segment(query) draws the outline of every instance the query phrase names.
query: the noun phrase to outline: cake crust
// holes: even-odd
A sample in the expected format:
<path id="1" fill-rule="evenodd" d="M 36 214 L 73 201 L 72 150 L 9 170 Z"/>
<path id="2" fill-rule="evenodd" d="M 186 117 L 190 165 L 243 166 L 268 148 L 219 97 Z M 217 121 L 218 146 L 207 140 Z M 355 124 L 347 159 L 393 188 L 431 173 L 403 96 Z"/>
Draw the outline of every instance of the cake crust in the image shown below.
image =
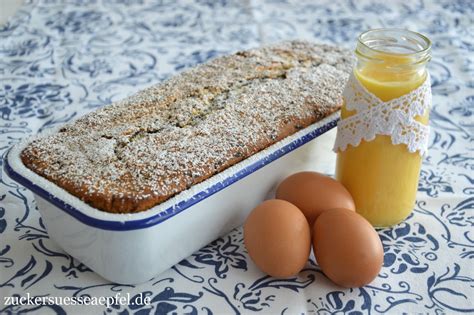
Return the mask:
<path id="1" fill-rule="evenodd" d="M 290 41 L 220 57 L 181 73 L 160 84 L 154 85 L 132 96 L 104 107 L 62 127 L 57 133 L 39 138 L 30 143 L 21 153 L 21 159 L 27 167 L 99 210 L 118 213 L 131 213 L 146 210 L 237 163 L 338 110 L 342 104 L 342 91 L 352 67 L 352 59 L 349 51 L 328 45 L 318 45 L 302 41 Z"/>

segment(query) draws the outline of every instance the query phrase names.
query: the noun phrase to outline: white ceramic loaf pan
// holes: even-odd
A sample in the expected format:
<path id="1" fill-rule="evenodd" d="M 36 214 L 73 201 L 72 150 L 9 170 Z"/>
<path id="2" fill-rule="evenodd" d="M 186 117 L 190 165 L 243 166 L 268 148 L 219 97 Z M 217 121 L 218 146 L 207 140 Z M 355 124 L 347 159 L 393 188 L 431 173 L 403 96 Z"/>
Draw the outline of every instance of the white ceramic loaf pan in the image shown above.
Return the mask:
<path id="1" fill-rule="evenodd" d="M 103 277 L 113 282 L 125 284 L 134 284 L 144 282 L 166 270 L 210 242 L 242 224 L 250 211 L 258 204 L 271 196 L 277 184 L 285 177 L 294 172 L 311 168 L 312 161 L 308 157 L 313 139 L 321 135 L 335 126 L 339 117 L 338 112 L 286 138 L 281 141 L 159 205 L 149 210 L 132 214 L 117 214 L 104 212 L 93 208 L 76 197 L 25 167 L 20 158 L 20 153 L 32 139 L 23 142 L 10 149 L 4 164 L 5 171 L 13 179 L 33 191 L 38 208 L 51 238 L 64 250 Z"/>

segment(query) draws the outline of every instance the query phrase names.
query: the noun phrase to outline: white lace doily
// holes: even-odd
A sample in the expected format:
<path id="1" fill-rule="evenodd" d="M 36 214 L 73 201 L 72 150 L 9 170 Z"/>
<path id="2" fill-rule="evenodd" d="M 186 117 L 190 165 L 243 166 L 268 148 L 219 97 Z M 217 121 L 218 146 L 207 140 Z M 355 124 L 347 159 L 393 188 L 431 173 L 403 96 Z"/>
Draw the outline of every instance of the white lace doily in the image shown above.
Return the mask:
<path id="1" fill-rule="evenodd" d="M 370 141 L 374 139 L 377 135 L 389 135 L 393 144 L 405 144 L 409 152 L 419 152 L 420 155 L 424 155 L 428 149 L 429 132 L 431 128 L 415 120 L 416 116 L 424 114 L 431 106 L 431 88 L 429 75 L 421 86 L 407 94 L 392 100 L 384 102 L 366 89 L 359 81 L 356 76 L 352 73 L 346 86 L 343 95 L 346 105 L 347 110 L 356 111 L 354 115 L 339 121 L 337 129 L 337 134 L 334 148 L 334 152 L 345 151 L 349 144 L 356 147 L 360 144 L 361 140 Z"/>

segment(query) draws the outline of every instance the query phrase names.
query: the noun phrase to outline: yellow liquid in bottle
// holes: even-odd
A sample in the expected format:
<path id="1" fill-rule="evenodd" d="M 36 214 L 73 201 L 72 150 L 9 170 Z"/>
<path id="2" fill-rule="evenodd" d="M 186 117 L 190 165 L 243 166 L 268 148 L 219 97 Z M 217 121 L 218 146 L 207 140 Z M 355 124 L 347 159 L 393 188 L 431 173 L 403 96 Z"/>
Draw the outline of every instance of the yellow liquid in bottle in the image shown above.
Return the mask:
<path id="1" fill-rule="evenodd" d="M 357 147 L 348 146 L 346 150 L 338 153 L 336 171 L 336 176 L 351 193 L 356 205 L 356 211 L 365 217 L 372 225 L 380 227 L 389 226 L 400 222 L 410 214 L 414 207 L 421 164 L 422 159 L 418 152 L 410 153 L 405 144 L 393 145 L 390 136 L 379 135 L 373 140 L 369 142 L 362 141 Z M 406 94 L 420 86 L 426 80 L 426 73 L 416 73 L 416 71 L 387 71 L 385 67 L 392 65 L 409 64 L 411 60 L 404 56 L 397 56 L 380 54 L 380 58 L 384 60 L 384 68 L 375 63 L 368 63 L 354 70 L 355 75 L 364 87 L 383 101 L 388 101 Z M 341 111 L 342 120 L 356 113 L 346 110 L 344 105 Z M 415 119 L 428 125 L 429 112 L 427 111 L 424 115 Z"/>

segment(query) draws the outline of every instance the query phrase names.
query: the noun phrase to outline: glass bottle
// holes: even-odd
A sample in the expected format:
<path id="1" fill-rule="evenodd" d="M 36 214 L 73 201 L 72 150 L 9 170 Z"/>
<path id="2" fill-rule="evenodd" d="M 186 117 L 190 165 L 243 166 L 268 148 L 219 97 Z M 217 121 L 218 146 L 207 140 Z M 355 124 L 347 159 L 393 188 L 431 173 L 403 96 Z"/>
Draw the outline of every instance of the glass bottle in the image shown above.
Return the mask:
<path id="1" fill-rule="evenodd" d="M 353 197 L 356 205 L 356 211 L 365 217 L 373 226 L 382 227 L 393 225 L 405 219 L 414 208 L 422 157 L 418 152 L 409 152 L 405 144 L 392 144 L 391 135 L 376 135 L 374 139 L 369 141 L 362 140 L 358 146 L 347 145 L 346 150 L 338 152 L 336 167 L 336 177 L 349 190 Z M 418 33 L 406 30 L 396 29 L 376 29 L 365 32 L 359 36 L 355 52 L 357 60 L 354 70 L 354 75 L 365 89 L 384 102 L 397 98 L 408 93 L 422 85 L 428 77 L 427 64 L 431 57 L 431 43 L 428 38 Z M 421 115 L 417 115 L 414 119 L 427 126 L 429 118 L 429 109 Z M 341 119 L 343 120 L 355 114 L 344 105 L 341 111 Z"/>

